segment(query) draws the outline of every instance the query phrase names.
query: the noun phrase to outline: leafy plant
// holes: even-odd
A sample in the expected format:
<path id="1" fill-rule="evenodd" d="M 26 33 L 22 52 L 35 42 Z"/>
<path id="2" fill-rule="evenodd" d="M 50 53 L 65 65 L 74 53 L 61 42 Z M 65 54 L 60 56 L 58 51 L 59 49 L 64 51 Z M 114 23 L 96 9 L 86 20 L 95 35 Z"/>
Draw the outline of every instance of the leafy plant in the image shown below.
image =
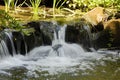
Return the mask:
<path id="1" fill-rule="evenodd" d="M 119 4 L 120 6 L 120 0 L 73 0 L 71 1 L 73 2 L 69 3 L 69 7 L 72 8 L 73 6 L 74 9 L 78 8 L 82 10 L 83 11 L 87 11 L 95 7 L 100 6 L 106 8 L 120 8 Z"/>
<path id="2" fill-rule="evenodd" d="M 16 20 L 12 17 L 6 12 L 4 10 L 0 10 L 0 29 L 2 30 L 7 28 L 10 29 L 18 31 L 25 33 L 29 34 L 30 32 L 34 30 L 29 29 L 31 30 L 30 31 L 24 32 L 22 32 L 26 30 L 23 30 L 27 27 L 22 25 L 19 23 L 20 22 Z M 28 32 L 29 32 L 29 33 L 28 33 Z"/>
<path id="3" fill-rule="evenodd" d="M 9 14 L 3 10 L 0 10 L 0 25 L 4 27 L 5 28 L 18 29 L 22 28 L 21 27 L 21 26 L 13 17 L 9 16 Z"/>

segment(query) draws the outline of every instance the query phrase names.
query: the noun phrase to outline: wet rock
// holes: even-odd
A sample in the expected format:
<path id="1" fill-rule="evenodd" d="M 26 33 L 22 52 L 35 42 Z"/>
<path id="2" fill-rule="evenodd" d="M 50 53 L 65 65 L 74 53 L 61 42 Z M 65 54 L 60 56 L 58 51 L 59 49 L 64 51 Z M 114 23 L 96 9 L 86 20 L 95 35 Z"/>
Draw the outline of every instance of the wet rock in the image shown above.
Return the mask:
<path id="1" fill-rule="evenodd" d="M 3 49 L 3 53 L 0 54 L 5 54 L 5 55 L 9 54 L 13 55 L 13 52 L 16 53 L 13 48 L 13 44 L 11 42 L 12 40 L 11 35 L 8 35 L 12 33 L 7 30 L 5 30 L 1 32 L 0 35 L 0 40 L 1 48 Z"/>
<path id="2" fill-rule="evenodd" d="M 66 34 L 65 37 L 66 35 L 65 40 L 67 43 L 76 43 L 82 45 L 84 49 L 88 51 L 91 46 L 91 30 L 89 25 L 84 21 L 79 21 L 81 22 L 70 24 L 69 23 L 66 30 Z"/>
<path id="3" fill-rule="evenodd" d="M 25 55 L 27 52 L 27 47 L 26 42 L 24 38 L 24 35 L 20 32 L 14 31 L 16 32 L 12 32 L 12 36 L 13 42 L 16 52 L 16 54 L 20 54 Z"/>
<path id="4" fill-rule="evenodd" d="M 52 22 L 43 21 L 33 22 L 35 21 L 29 23 L 27 24 L 30 28 L 31 27 L 35 29 L 35 33 L 34 33 L 36 37 L 36 38 L 40 38 L 41 36 L 42 41 L 42 45 L 51 45 L 52 44 L 53 36 L 53 32 L 54 26 Z"/>
<path id="5" fill-rule="evenodd" d="M 95 33 L 93 33 L 94 37 L 93 41 L 92 39 L 93 46 L 96 50 L 102 48 L 107 48 L 111 46 L 109 46 L 111 42 L 110 43 L 110 38 L 111 36 L 109 32 L 109 30 L 105 30 Z"/>
<path id="6" fill-rule="evenodd" d="M 5 49 L 8 49 L 9 54 L 13 55 L 16 54 L 20 54 L 24 55 L 34 48 L 40 46 L 45 45 L 43 46 L 47 45 L 51 45 L 52 44 L 53 36 L 53 32 L 56 25 L 54 24 L 52 23 L 54 22 L 40 21 L 32 21 L 34 22 L 30 22 L 24 25 L 29 27 L 28 28 L 28 29 L 30 28 L 34 28 L 35 30 L 36 31 L 29 34 L 31 35 L 26 35 L 21 32 L 9 29 L 7 29 L 3 30 L 0 34 L 1 38 L 0 36 L 0 41 L 4 40 L 3 41 L 5 42 L 1 44 L 2 43 L 0 43 L 3 48 L 3 49 L 7 50 Z M 7 52 L 4 51 L 6 55 Z"/>
<path id="7" fill-rule="evenodd" d="M 119 37 L 120 31 L 120 19 L 111 19 L 110 21 L 106 22 L 105 26 L 104 24 L 105 30 L 109 30 L 110 32 L 111 38 L 112 36 L 112 40 L 111 43 L 112 41 L 112 46 L 120 46 L 120 35 Z"/>
<path id="8" fill-rule="evenodd" d="M 97 38 L 93 40 L 94 44 L 94 46 L 96 49 L 103 48 L 118 47 L 120 47 L 120 36 L 119 38 L 120 30 L 120 19 L 112 19 L 108 21 L 104 24 L 104 30 L 93 34 L 97 34 L 94 36 L 97 37 Z M 100 35 L 97 35 L 98 34 Z"/>

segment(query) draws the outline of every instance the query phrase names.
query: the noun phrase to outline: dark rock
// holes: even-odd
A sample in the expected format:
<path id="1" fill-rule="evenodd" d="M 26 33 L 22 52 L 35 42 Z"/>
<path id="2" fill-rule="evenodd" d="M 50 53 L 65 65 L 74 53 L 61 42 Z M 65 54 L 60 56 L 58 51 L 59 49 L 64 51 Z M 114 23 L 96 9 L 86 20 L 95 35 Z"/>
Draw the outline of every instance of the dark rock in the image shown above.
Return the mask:
<path id="1" fill-rule="evenodd" d="M 119 46 L 120 46 L 120 36 L 119 38 L 120 30 L 120 19 L 113 19 L 109 21 L 108 21 L 105 26 L 105 30 L 110 30 L 110 32 L 112 39 L 112 46 L 116 47 Z"/>
<path id="2" fill-rule="evenodd" d="M 1 37 L 0 36 L 1 40 L 2 41 L 5 43 L 3 44 L 2 45 L 4 53 L 5 54 L 9 54 L 8 53 L 11 54 L 11 55 L 16 54 L 15 47 L 14 46 L 13 39 L 12 32 L 7 29 L 4 30 L 0 33 Z M 7 51 L 8 49 L 8 52 Z M 7 52 L 7 53 L 6 53 L 6 52 Z"/>
<path id="3" fill-rule="evenodd" d="M 34 28 L 35 30 L 35 32 L 33 32 L 29 35 L 26 35 L 21 32 L 16 31 L 8 29 L 3 30 L 0 34 L 1 38 L 0 39 L 4 41 L 10 54 L 12 55 L 16 54 L 20 54 L 24 55 L 26 54 L 31 50 L 36 47 L 43 45 L 45 46 L 46 45 L 50 45 L 52 44 L 53 36 L 53 32 L 56 26 L 56 25 L 51 22 L 43 21 L 37 21 L 39 22 L 35 21 L 37 22 L 30 22 L 27 24 L 24 25 L 27 26 L 28 26 L 28 30 L 30 28 Z M 5 48 L 6 47 L 2 48 L 5 49 Z"/>
<path id="4" fill-rule="evenodd" d="M 116 18 L 114 19 L 119 19 L 120 17 L 120 12 L 118 13 L 116 13 L 114 17 Z"/>
<path id="5" fill-rule="evenodd" d="M 120 47 L 120 36 L 119 38 L 120 30 L 120 20 L 118 19 L 112 19 L 108 21 L 104 24 L 104 29 L 105 30 L 95 33 L 100 35 L 96 35 L 94 36 L 98 38 L 94 39 L 93 43 L 94 41 L 94 46 L 96 49 L 103 48 L 118 47 Z"/>
<path id="6" fill-rule="evenodd" d="M 104 30 L 104 26 L 102 22 L 99 23 L 91 28 L 91 32 L 94 33 Z"/>
<path id="7" fill-rule="evenodd" d="M 110 31 L 108 30 L 103 30 L 103 31 L 95 33 L 93 33 L 95 39 L 92 40 L 93 46 L 96 50 L 102 48 L 108 48 L 110 43 L 111 43 L 110 40 L 111 36 L 110 35 Z"/>
<path id="8" fill-rule="evenodd" d="M 15 48 L 16 52 L 16 54 L 20 54 L 25 55 L 27 52 L 27 47 L 26 42 L 24 38 L 24 35 L 20 32 L 12 32 L 13 37 L 12 37 Z"/>
<path id="9" fill-rule="evenodd" d="M 82 45 L 84 49 L 89 50 L 89 49 L 91 46 L 91 35 L 90 37 L 91 33 L 90 26 L 85 23 L 84 21 L 80 21 L 80 22 L 72 24 L 73 25 L 68 25 L 66 31 L 66 36 L 65 34 L 66 38 L 65 36 L 65 41 L 69 43 L 76 43 Z"/>
<path id="10" fill-rule="evenodd" d="M 51 45 L 52 44 L 53 36 L 53 31 L 54 27 L 53 29 L 54 26 L 52 22 L 42 21 L 38 21 L 40 22 L 31 22 L 27 24 L 28 26 L 34 28 L 35 30 L 35 36 L 39 38 L 40 36 L 42 39 L 42 44 L 45 45 Z"/>

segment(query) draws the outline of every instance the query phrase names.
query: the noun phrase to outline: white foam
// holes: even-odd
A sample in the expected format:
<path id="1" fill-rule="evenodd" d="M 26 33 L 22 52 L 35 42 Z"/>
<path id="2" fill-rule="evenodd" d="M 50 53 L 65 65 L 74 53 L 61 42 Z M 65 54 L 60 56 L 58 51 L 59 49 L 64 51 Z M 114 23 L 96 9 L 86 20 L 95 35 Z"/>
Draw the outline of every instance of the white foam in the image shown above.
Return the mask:
<path id="1" fill-rule="evenodd" d="M 45 71 L 52 75 L 52 74 L 56 74 L 60 72 L 64 72 L 66 73 L 70 72 L 74 72 L 78 70 L 84 70 L 88 69 L 93 70 L 93 68 L 92 67 L 96 64 L 92 62 L 96 60 L 98 61 L 104 57 L 105 57 L 106 54 L 102 54 L 95 52 L 85 52 L 80 45 L 76 44 L 69 44 L 64 41 L 65 31 L 64 33 L 65 29 L 64 26 L 59 33 L 59 39 L 55 38 L 55 40 L 53 40 L 53 42 L 51 46 L 42 46 L 35 48 L 29 53 L 25 56 L 19 55 L 14 55 L 13 57 L 9 56 L 4 58 L 1 60 L 0 61 L 0 71 L 2 74 L 4 69 L 9 69 L 15 67 L 20 67 L 20 66 L 24 67 L 28 70 L 27 74 L 28 76 L 35 75 L 35 77 L 39 76 L 34 72 L 36 71 L 40 72 Z M 56 50 L 54 50 L 53 47 L 60 45 L 58 44 L 62 45 Z M 77 65 L 77 69 L 76 67 Z"/>

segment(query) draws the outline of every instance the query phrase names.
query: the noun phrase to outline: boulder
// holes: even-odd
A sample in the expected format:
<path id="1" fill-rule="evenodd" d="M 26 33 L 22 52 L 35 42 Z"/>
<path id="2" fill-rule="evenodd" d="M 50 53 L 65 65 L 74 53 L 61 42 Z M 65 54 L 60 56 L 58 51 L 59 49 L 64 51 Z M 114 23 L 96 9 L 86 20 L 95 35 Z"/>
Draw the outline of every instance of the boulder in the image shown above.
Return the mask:
<path id="1" fill-rule="evenodd" d="M 90 11 L 89 11 L 83 15 L 83 18 L 94 26 L 95 25 L 97 25 L 99 23 L 107 20 L 108 16 L 107 10 L 103 9 L 105 8 L 99 7 L 97 7 L 95 8 Z"/>
<path id="2" fill-rule="evenodd" d="M 92 25 L 87 24 L 86 21 L 80 21 L 78 22 L 72 23 L 67 25 L 66 31 L 65 40 L 67 43 L 76 43 L 80 45 L 87 51 L 89 51 L 89 49 L 91 46 L 91 31 L 90 26 Z"/>
<path id="3" fill-rule="evenodd" d="M 113 47 L 116 46 L 120 46 L 120 19 L 112 19 L 108 21 L 104 24 L 104 29 L 107 30 L 111 31 L 110 32 L 110 33 L 112 40 L 111 42 Z"/>
<path id="4" fill-rule="evenodd" d="M 35 29 L 35 33 L 34 33 L 36 37 L 36 39 L 39 39 L 41 36 L 42 41 L 42 45 L 51 45 L 52 44 L 53 36 L 53 32 L 54 26 L 52 22 L 44 21 L 31 21 L 33 22 L 29 22 L 27 25 L 28 27 L 33 28 Z M 36 46 L 38 44 L 37 42 Z"/>
<path id="5" fill-rule="evenodd" d="M 95 31 L 95 33 L 103 30 L 104 29 L 104 25 L 103 25 L 105 21 L 106 23 L 108 16 L 109 18 L 109 11 L 108 11 L 105 9 L 101 7 L 97 7 L 95 8 L 90 11 L 89 11 L 82 16 L 82 18 L 86 20 L 88 23 L 92 25 L 91 28 L 92 26 L 91 30 L 92 28 L 91 32 L 94 33 Z"/>
<path id="6" fill-rule="evenodd" d="M 92 33 L 96 35 L 93 37 L 97 37 L 93 40 L 94 46 L 94 48 L 98 49 L 101 48 L 105 48 L 118 47 L 116 48 L 120 47 L 120 19 L 112 19 L 104 23 L 104 30 L 100 31 L 101 32 L 94 33 Z"/>

